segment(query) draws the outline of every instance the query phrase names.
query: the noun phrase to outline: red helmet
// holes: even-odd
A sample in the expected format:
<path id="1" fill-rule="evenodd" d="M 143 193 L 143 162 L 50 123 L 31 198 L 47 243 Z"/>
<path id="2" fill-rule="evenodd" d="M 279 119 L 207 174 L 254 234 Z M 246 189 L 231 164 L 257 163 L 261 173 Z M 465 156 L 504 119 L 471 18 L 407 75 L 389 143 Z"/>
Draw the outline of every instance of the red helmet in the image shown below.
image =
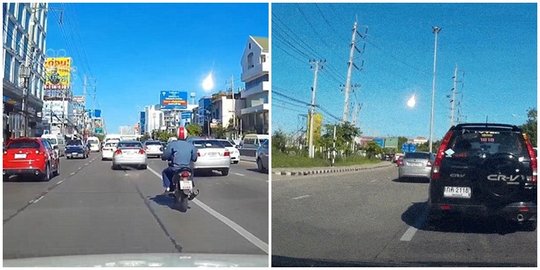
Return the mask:
<path id="1" fill-rule="evenodd" d="M 189 134 L 188 133 L 187 129 L 184 127 L 179 127 L 177 133 L 177 138 L 180 140 L 186 140 Z"/>

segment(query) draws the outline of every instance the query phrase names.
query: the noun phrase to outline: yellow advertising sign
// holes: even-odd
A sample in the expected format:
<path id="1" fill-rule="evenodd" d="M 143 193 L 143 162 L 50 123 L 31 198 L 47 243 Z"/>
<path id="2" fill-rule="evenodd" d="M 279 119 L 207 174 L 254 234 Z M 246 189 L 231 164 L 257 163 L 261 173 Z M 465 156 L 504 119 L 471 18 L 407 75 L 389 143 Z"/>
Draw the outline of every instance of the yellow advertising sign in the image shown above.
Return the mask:
<path id="1" fill-rule="evenodd" d="M 65 57 L 60 57 L 56 58 L 47 58 L 45 61 L 45 66 L 46 80 L 44 88 L 46 90 L 66 90 L 70 88 L 71 61 L 71 58 Z"/>

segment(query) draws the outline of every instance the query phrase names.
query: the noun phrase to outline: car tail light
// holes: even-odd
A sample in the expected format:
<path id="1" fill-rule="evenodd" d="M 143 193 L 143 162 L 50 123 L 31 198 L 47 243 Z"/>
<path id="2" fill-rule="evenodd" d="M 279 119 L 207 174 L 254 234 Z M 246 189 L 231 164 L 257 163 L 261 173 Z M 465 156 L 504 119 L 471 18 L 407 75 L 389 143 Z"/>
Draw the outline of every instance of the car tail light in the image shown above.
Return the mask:
<path id="1" fill-rule="evenodd" d="M 396 163 L 398 167 L 403 166 L 404 161 L 403 160 L 401 156 L 396 162 Z"/>
<path id="2" fill-rule="evenodd" d="M 123 153 L 122 152 L 121 149 L 119 149 L 114 152 L 115 155 L 119 155 Z"/>
<path id="3" fill-rule="evenodd" d="M 138 153 L 141 154 L 145 154 L 145 150 L 141 148 L 141 150 L 140 148 Z"/>
<path id="4" fill-rule="evenodd" d="M 225 151 L 224 154 L 224 156 L 230 156 L 230 152 L 229 151 Z"/>
<path id="5" fill-rule="evenodd" d="M 437 152 L 437 153 L 432 169 L 432 174 L 431 179 L 436 180 L 440 178 L 440 167 L 444 156 L 444 152 L 448 145 L 453 134 L 453 131 L 449 131 L 445 136 L 441 143 L 441 144 Z"/>
<path id="6" fill-rule="evenodd" d="M 523 133 L 523 136 L 525 140 L 528 152 L 530 159 L 530 164 L 532 173 L 532 177 L 530 177 L 529 181 L 535 183 L 536 185 L 537 181 L 537 159 L 535 151 L 533 148 L 529 138 L 527 134 Z"/>

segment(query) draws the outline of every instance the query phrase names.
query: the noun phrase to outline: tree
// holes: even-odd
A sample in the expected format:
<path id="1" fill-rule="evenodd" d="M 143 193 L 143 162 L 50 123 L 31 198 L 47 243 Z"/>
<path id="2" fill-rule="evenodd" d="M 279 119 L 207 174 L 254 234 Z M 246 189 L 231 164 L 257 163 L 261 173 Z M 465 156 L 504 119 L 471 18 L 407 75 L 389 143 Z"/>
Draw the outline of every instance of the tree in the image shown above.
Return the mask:
<path id="1" fill-rule="evenodd" d="M 224 139 L 227 131 L 220 123 L 217 127 L 212 129 L 215 139 L 216 138 L 220 139 Z"/>
<path id="2" fill-rule="evenodd" d="M 284 132 L 280 130 L 277 130 L 272 136 L 272 146 L 273 150 L 275 149 L 283 153 L 287 152 L 286 151 L 286 140 L 287 140 L 286 136 Z"/>
<path id="3" fill-rule="evenodd" d="M 334 126 L 336 126 L 336 146 L 337 150 L 342 150 L 348 153 L 352 152 L 350 146 L 352 142 L 353 144 L 353 139 L 361 134 L 360 130 L 348 122 L 344 122 L 346 123 L 342 123 L 335 125 L 326 125 L 325 127 L 326 129 L 325 134 L 322 135 L 317 142 L 321 146 L 328 148 L 332 147 L 333 143 L 334 133 Z"/>
<path id="4" fill-rule="evenodd" d="M 368 141 L 366 148 L 365 148 L 368 158 L 372 158 L 376 156 L 375 155 L 384 153 L 383 152 L 383 149 L 375 142 L 374 141 L 370 141 L 369 143 Z"/>
<path id="5" fill-rule="evenodd" d="M 141 137 L 141 141 L 145 141 L 149 139 L 150 139 L 150 135 L 149 135 L 146 133 Z"/>
<path id="6" fill-rule="evenodd" d="M 202 130 L 201 126 L 200 126 L 196 124 L 191 123 L 187 125 L 186 124 L 186 128 L 190 136 L 200 136 L 202 134 Z"/>
<path id="7" fill-rule="evenodd" d="M 533 108 L 530 108 L 527 112 L 527 118 L 528 118 L 525 124 L 521 125 L 520 127 L 524 133 L 526 133 L 530 138 L 531 144 L 536 147 L 537 145 L 537 109 Z"/>

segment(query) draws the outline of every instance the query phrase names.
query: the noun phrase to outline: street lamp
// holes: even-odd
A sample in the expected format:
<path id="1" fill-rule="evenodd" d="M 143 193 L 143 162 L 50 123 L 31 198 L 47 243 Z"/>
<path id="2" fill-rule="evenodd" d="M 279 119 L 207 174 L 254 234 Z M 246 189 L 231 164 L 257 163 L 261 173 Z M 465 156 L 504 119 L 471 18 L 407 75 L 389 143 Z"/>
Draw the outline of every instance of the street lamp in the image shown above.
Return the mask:
<path id="1" fill-rule="evenodd" d="M 28 96 L 29 80 L 31 73 L 31 69 L 29 65 L 24 64 L 20 66 L 19 73 L 19 77 L 24 80 L 23 81 L 23 87 L 22 104 L 21 108 L 24 115 L 23 124 L 23 136 L 25 137 L 27 136 L 28 116 L 27 100 Z"/>
<path id="2" fill-rule="evenodd" d="M 433 137 L 434 115 L 434 105 L 435 93 L 436 71 L 437 49 L 438 34 L 441 30 L 441 28 L 436 26 L 432 28 L 435 35 L 434 55 L 433 70 L 432 94 L 431 105 L 430 127 L 429 144 L 429 152 L 432 153 L 433 143 Z"/>

